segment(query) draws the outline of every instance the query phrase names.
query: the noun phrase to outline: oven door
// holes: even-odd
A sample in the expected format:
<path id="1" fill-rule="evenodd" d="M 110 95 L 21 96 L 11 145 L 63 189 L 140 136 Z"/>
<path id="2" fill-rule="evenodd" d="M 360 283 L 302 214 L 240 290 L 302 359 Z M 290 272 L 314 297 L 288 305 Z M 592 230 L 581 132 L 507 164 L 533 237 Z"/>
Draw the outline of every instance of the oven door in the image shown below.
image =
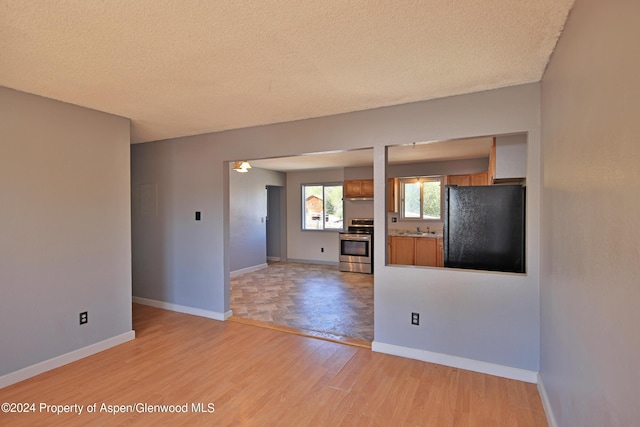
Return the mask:
<path id="1" fill-rule="evenodd" d="M 339 238 L 340 242 L 340 255 L 339 259 L 341 263 L 358 263 L 371 264 L 372 256 L 372 236 L 368 234 L 357 234 L 341 233 Z"/>

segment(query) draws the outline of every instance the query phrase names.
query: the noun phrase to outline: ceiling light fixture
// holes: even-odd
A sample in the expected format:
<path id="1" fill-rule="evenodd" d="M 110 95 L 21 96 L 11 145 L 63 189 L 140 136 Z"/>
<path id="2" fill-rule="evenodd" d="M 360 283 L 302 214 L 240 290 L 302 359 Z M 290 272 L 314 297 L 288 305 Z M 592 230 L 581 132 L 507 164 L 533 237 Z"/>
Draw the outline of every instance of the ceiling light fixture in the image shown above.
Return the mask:
<path id="1" fill-rule="evenodd" d="M 248 161 L 235 161 L 233 164 L 233 170 L 238 171 L 236 172 L 244 173 L 248 172 L 249 171 L 247 170 L 252 168 Z"/>

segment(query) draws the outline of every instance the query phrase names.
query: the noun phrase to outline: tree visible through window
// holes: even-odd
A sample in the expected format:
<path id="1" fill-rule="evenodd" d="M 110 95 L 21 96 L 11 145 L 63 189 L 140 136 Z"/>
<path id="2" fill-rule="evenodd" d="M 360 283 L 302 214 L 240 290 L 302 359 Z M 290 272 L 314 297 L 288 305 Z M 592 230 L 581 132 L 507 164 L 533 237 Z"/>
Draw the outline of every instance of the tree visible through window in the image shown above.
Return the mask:
<path id="1" fill-rule="evenodd" d="M 403 179 L 400 180 L 402 202 L 401 205 L 401 215 L 403 219 L 439 220 L 442 218 L 442 177 L 417 177 L 419 178 Z"/>
<path id="2" fill-rule="evenodd" d="M 313 185 L 302 185 L 303 205 L 303 230 L 341 230 L 343 227 L 343 188 L 342 184 L 313 184 Z"/>

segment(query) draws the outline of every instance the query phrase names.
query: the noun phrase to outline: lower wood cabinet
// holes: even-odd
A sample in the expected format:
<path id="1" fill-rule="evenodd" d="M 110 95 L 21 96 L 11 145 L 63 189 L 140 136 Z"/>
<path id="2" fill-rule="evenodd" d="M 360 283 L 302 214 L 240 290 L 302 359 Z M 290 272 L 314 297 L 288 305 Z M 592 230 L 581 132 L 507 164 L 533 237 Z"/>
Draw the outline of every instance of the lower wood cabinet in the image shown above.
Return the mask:
<path id="1" fill-rule="evenodd" d="M 436 266 L 437 243 L 435 238 L 415 238 L 415 265 L 422 266 Z"/>
<path id="2" fill-rule="evenodd" d="M 416 238 L 412 237 L 398 236 L 391 236 L 391 264 L 415 265 L 415 242 Z"/>
<path id="3" fill-rule="evenodd" d="M 437 243 L 436 262 L 436 266 L 439 267 L 444 267 L 444 258 L 443 239 L 441 238 L 437 238 Z"/>
<path id="4" fill-rule="evenodd" d="M 388 249 L 390 264 L 426 266 L 443 266 L 443 252 L 442 239 L 433 237 L 389 236 Z"/>

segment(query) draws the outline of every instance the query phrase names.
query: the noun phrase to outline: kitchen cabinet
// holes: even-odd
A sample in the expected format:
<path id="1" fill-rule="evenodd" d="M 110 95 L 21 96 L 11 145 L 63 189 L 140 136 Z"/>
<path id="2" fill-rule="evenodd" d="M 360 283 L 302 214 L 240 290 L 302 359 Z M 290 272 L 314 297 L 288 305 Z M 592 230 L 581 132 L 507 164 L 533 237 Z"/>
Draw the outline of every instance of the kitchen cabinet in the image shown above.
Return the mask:
<path id="1" fill-rule="evenodd" d="M 447 176 L 447 185 L 468 186 L 472 186 L 489 185 L 488 172 L 483 172 L 474 174 L 450 175 Z"/>
<path id="2" fill-rule="evenodd" d="M 436 266 L 437 239 L 433 238 L 425 238 L 419 237 L 415 239 L 415 265 L 422 266 Z"/>
<path id="3" fill-rule="evenodd" d="M 414 265 L 415 263 L 415 238 L 403 236 L 391 236 L 391 264 Z"/>
<path id="4" fill-rule="evenodd" d="M 447 183 L 448 185 L 469 186 L 471 185 L 471 180 L 470 175 L 466 174 L 467 175 L 448 175 L 447 178 Z"/>
<path id="5" fill-rule="evenodd" d="M 476 186 L 489 185 L 488 174 L 488 172 L 482 172 L 484 173 L 471 174 L 470 176 L 471 186 Z"/>
<path id="6" fill-rule="evenodd" d="M 394 213 L 398 211 L 398 178 L 389 178 L 387 185 L 387 211 Z"/>
<path id="7" fill-rule="evenodd" d="M 344 180 L 344 197 L 373 197 L 374 193 L 374 187 L 373 180 Z"/>
<path id="8" fill-rule="evenodd" d="M 444 262 L 442 238 L 428 237 L 389 236 L 388 241 L 388 249 L 390 264 L 425 266 L 444 266 Z"/>

